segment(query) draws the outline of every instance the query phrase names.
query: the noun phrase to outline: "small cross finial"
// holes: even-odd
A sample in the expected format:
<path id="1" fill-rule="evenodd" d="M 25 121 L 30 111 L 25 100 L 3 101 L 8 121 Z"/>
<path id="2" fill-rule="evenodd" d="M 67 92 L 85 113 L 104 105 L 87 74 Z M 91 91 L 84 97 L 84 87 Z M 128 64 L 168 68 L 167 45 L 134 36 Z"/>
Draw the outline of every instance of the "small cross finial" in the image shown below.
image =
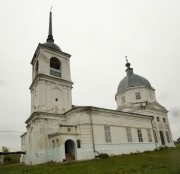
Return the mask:
<path id="1" fill-rule="evenodd" d="M 126 67 L 129 68 L 130 68 L 130 64 L 131 65 L 128 61 L 127 56 L 125 56 L 126 62 Z"/>
<path id="2" fill-rule="evenodd" d="M 127 56 L 126 55 L 125 57 L 127 64 L 128 62 Z"/>

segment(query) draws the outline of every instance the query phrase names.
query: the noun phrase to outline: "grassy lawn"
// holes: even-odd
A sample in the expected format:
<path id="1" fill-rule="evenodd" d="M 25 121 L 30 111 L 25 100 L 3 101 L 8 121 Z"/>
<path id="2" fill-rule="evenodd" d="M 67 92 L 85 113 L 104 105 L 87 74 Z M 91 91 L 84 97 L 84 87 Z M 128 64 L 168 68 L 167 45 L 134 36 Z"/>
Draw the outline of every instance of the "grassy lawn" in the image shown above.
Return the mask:
<path id="1" fill-rule="evenodd" d="M 180 144 L 176 148 L 172 148 L 161 151 L 154 151 L 154 152 L 134 154 L 117 156 L 111 157 L 107 159 L 97 159 L 86 161 L 66 163 L 61 164 L 55 163 L 38 165 L 34 166 L 29 166 L 17 164 L 10 164 L 0 165 L 0 174 L 62 174 L 118 174 L 172 174 L 176 174 L 180 173 Z"/>

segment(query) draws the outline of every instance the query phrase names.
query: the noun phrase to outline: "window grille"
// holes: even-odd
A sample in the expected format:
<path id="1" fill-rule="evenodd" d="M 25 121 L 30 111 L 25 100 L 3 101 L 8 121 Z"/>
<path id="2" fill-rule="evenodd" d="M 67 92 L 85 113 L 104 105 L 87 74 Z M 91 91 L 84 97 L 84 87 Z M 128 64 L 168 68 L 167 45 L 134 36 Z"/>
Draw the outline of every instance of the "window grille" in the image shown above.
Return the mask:
<path id="1" fill-rule="evenodd" d="M 152 142 L 151 130 L 149 129 L 147 129 L 148 141 L 151 142 Z"/>
<path id="2" fill-rule="evenodd" d="M 111 137 L 110 126 L 104 126 L 105 140 L 106 144 L 107 143 L 111 142 Z"/>
<path id="3" fill-rule="evenodd" d="M 137 129 L 138 136 L 139 142 L 143 142 L 143 139 L 141 129 Z"/>
<path id="4" fill-rule="evenodd" d="M 132 139 L 131 128 L 127 127 L 126 129 L 128 142 L 132 142 Z"/>
<path id="5" fill-rule="evenodd" d="M 135 94 L 136 100 L 140 100 L 141 99 L 141 95 L 140 92 L 135 92 Z"/>

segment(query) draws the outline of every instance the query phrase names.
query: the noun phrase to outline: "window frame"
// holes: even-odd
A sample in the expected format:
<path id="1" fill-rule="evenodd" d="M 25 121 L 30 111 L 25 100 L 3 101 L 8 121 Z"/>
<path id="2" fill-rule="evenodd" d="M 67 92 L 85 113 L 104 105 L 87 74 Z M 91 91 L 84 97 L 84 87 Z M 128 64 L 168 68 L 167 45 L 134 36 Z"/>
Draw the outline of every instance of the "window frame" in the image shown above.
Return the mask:
<path id="1" fill-rule="evenodd" d="M 138 92 L 135 92 L 135 99 L 137 100 L 141 100 L 141 95 L 140 91 L 136 91 Z"/>
<path id="2" fill-rule="evenodd" d="M 127 139 L 128 142 L 134 142 L 132 141 L 132 137 L 131 128 L 130 127 L 126 127 Z"/>
<path id="3" fill-rule="evenodd" d="M 148 141 L 151 142 L 152 142 L 152 138 L 151 131 L 150 129 L 147 129 Z"/>
<path id="4" fill-rule="evenodd" d="M 143 138 L 141 129 L 137 129 L 137 131 L 139 142 L 143 142 Z"/>
<path id="5" fill-rule="evenodd" d="M 157 116 L 156 119 L 159 123 L 160 119 L 159 116 L 158 118 Z"/>
<path id="6" fill-rule="evenodd" d="M 111 143 L 112 142 L 111 139 L 111 133 L 110 126 L 106 125 L 105 124 L 104 128 L 105 142 L 107 143 Z"/>

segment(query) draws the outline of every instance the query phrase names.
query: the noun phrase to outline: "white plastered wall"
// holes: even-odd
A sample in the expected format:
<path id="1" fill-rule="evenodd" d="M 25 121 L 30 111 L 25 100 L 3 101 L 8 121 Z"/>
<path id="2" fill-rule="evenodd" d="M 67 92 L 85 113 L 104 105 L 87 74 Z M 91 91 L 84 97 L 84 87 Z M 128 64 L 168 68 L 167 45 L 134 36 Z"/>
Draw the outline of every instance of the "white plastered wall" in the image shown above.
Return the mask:
<path id="1" fill-rule="evenodd" d="M 36 111 L 52 112 L 57 113 L 63 113 L 72 108 L 72 102 L 71 93 L 72 85 L 70 73 L 70 68 L 69 57 L 62 53 L 58 53 L 45 49 L 41 48 L 38 52 L 36 59 L 33 62 L 33 82 L 30 88 L 31 90 L 31 111 L 32 113 Z M 61 64 L 61 77 L 57 77 L 50 75 L 50 60 L 53 56 L 60 60 Z M 39 68 L 36 71 L 36 65 L 38 61 Z M 37 74 L 40 74 L 37 78 L 36 72 L 37 71 Z M 42 74 L 45 76 L 40 75 Z"/>

